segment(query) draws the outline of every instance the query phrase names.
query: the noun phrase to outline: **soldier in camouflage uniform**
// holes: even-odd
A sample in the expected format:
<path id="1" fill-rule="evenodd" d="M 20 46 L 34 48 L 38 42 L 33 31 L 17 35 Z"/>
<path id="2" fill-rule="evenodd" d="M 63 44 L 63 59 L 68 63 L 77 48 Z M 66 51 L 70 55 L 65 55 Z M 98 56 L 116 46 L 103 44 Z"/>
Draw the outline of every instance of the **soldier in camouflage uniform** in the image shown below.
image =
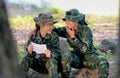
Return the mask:
<path id="1" fill-rule="evenodd" d="M 37 17 L 35 17 L 34 21 L 35 21 L 37 29 L 37 32 L 36 30 L 35 35 L 29 36 L 30 38 L 27 43 L 26 49 L 27 53 L 27 54 L 22 60 L 20 66 L 21 66 L 24 77 L 24 78 L 28 78 L 27 73 L 29 69 L 30 68 L 31 68 L 38 72 L 43 73 L 48 73 L 48 78 L 58 78 L 58 59 L 61 55 L 59 51 L 59 39 L 58 35 L 54 32 L 52 32 L 53 24 L 56 23 L 51 15 L 47 14 L 39 14 L 39 16 Z M 39 44 L 45 44 L 47 45 L 47 49 L 44 54 L 35 54 L 37 53 L 33 51 L 33 47 L 31 43 L 32 42 Z"/>
<path id="2" fill-rule="evenodd" d="M 107 60 L 103 57 L 99 55 L 97 50 L 96 49 L 93 44 L 93 40 L 92 37 L 93 37 L 92 33 L 90 29 L 85 21 L 85 15 L 81 13 L 76 9 L 72 9 L 68 11 L 66 11 L 66 15 L 64 19 L 63 19 L 66 23 L 66 27 L 55 28 L 53 29 L 59 36 L 64 37 L 66 38 L 68 43 L 69 43 L 71 48 L 72 48 L 71 51 L 72 52 L 68 52 L 62 56 L 63 73 L 61 74 L 63 74 L 63 78 L 69 78 L 69 73 L 71 69 L 71 67 L 77 68 L 79 69 L 85 67 L 92 70 L 93 69 L 98 69 L 98 78 L 107 78 L 108 76 L 109 68 L 109 64 Z"/>

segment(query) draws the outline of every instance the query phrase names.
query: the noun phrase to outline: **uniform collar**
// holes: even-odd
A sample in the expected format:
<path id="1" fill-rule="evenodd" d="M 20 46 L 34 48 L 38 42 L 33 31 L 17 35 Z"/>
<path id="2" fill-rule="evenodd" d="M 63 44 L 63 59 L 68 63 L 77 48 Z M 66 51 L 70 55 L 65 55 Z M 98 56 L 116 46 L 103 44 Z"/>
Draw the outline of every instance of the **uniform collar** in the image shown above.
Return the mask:
<path id="1" fill-rule="evenodd" d="M 78 26 L 78 30 L 77 28 L 76 33 L 81 33 L 82 28 L 81 30 L 82 27 L 79 25 Z"/>
<path id="2" fill-rule="evenodd" d="M 47 34 L 46 34 L 45 38 L 42 38 L 41 33 L 40 35 L 40 31 L 37 31 L 36 36 L 37 38 L 42 39 L 46 39 L 51 35 Z"/>

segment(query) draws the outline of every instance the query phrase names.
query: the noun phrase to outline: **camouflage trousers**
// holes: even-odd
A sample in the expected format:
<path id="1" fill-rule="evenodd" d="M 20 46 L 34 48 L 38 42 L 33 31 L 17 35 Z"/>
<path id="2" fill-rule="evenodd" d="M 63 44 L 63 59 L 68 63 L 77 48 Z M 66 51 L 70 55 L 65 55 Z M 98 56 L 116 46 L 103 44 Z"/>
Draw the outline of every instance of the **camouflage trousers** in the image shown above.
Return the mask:
<path id="1" fill-rule="evenodd" d="M 98 78 L 108 78 L 109 68 L 109 64 L 107 60 L 101 56 L 97 54 L 91 53 L 92 54 L 87 54 L 82 56 L 76 52 L 68 52 L 70 53 L 65 53 L 62 58 L 63 71 L 64 73 L 69 72 L 71 71 L 71 67 L 79 69 L 83 68 L 87 68 L 91 70 L 96 69 L 98 70 Z"/>
<path id="2" fill-rule="evenodd" d="M 58 68 L 57 65 L 58 67 L 57 60 L 52 58 L 50 59 L 46 59 L 45 61 L 45 58 L 31 57 L 30 58 L 27 54 L 22 60 L 20 64 L 20 66 L 22 70 L 22 72 L 24 76 L 24 78 L 28 78 L 27 73 L 29 69 L 30 68 L 38 72 L 43 74 L 47 74 L 48 72 L 48 78 L 58 78 L 58 70 L 57 72 Z"/>

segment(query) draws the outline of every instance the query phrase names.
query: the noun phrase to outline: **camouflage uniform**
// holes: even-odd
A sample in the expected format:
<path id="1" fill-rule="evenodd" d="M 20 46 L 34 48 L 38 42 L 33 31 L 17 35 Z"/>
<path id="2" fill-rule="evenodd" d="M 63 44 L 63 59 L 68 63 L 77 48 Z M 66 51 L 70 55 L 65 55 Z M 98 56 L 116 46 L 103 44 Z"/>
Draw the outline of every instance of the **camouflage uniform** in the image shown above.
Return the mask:
<path id="1" fill-rule="evenodd" d="M 99 55 L 95 47 L 94 47 L 92 38 L 93 36 L 91 31 L 90 28 L 89 28 L 84 20 L 85 20 L 85 15 L 81 13 L 77 12 L 79 11 L 75 9 L 71 9 L 71 10 L 66 12 L 66 17 L 62 20 L 66 20 L 66 19 L 70 20 L 74 22 L 78 22 L 78 29 L 79 30 L 75 31 L 75 37 L 78 39 L 75 41 L 73 40 L 66 31 L 65 27 L 58 28 L 54 28 L 53 31 L 55 31 L 59 36 L 64 37 L 66 38 L 68 43 L 69 43 L 71 48 L 72 48 L 72 51 L 64 54 L 62 58 L 63 71 L 64 75 L 65 73 L 69 73 L 71 69 L 71 67 L 77 68 L 81 69 L 79 68 L 85 67 L 92 70 L 93 69 L 98 69 L 99 73 L 98 71 L 98 77 L 101 78 L 106 78 L 108 77 L 109 65 L 108 61 L 106 59 Z M 75 15 L 76 17 L 73 16 Z"/>
<path id="2" fill-rule="evenodd" d="M 59 51 L 59 39 L 58 35 L 54 32 L 50 33 L 52 34 L 47 34 L 45 38 L 42 38 L 40 32 L 41 31 L 36 31 L 35 35 L 32 35 L 27 43 L 26 48 L 26 52 L 28 47 L 28 45 L 32 42 L 39 44 L 45 44 L 47 45 L 47 49 L 51 51 L 51 58 L 47 58 L 45 54 L 39 54 L 41 55 L 36 54 L 33 50 L 32 54 L 30 54 L 27 52 L 27 55 L 22 59 L 21 64 L 22 71 L 24 75 L 24 78 L 28 78 L 27 75 L 27 73 L 29 69 L 30 68 L 34 69 L 36 71 L 45 74 L 43 73 L 48 73 L 49 77 L 48 75 L 48 78 L 58 78 L 58 60 L 61 55 Z M 53 18 L 54 17 L 50 16 L 46 17 L 46 13 L 45 15 L 43 14 L 44 15 L 39 15 L 38 19 L 36 16 L 35 21 L 37 21 L 36 23 L 40 21 L 41 23 L 41 18 L 39 17 L 42 17 L 42 24 L 43 22 L 46 23 L 50 22 L 54 23 Z"/>

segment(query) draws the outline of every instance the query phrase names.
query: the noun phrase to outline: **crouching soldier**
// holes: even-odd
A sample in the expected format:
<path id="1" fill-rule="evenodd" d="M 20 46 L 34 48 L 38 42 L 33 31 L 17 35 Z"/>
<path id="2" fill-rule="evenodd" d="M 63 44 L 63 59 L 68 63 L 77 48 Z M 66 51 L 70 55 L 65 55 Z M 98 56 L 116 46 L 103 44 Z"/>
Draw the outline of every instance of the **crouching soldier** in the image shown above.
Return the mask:
<path id="1" fill-rule="evenodd" d="M 61 55 L 59 51 L 59 39 L 58 35 L 54 32 L 52 32 L 53 24 L 57 22 L 53 20 L 55 19 L 50 15 L 48 14 L 39 14 L 39 16 L 34 18 L 34 20 L 36 24 L 37 29 L 35 34 L 31 36 L 29 36 L 30 38 L 27 43 L 26 49 L 27 53 L 25 57 L 22 60 L 20 65 L 22 69 L 22 72 L 24 76 L 24 78 L 28 78 L 27 73 L 29 69 L 29 68 L 33 69 L 38 72 L 41 73 L 48 73 L 48 78 L 58 78 L 58 60 Z M 38 54 L 34 51 L 33 50 L 33 45 L 30 43 L 33 42 L 37 44 L 46 44 L 47 48 L 47 50 L 45 50 L 44 54 Z"/>
<path id="2" fill-rule="evenodd" d="M 64 37 L 68 40 L 67 41 L 70 45 L 72 49 L 71 52 L 69 52 L 63 55 L 62 58 L 63 74 L 64 78 L 69 78 L 69 76 L 70 68 L 72 67 L 80 69 L 84 67 L 92 70 L 94 69 L 98 69 L 98 78 L 108 78 L 109 68 L 109 64 L 107 60 L 103 57 L 99 55 L 97 50 L 94 46 L 93 44 L 93 40 L 92 37 L 93 37 L 92 33 L 90 29 L 85 21 L 85 15 L 81 13 L 76 9 L 72 9 L 68 11 L 66 11 L 66 14 L 64 19 L 63 19 L 66 23 L 66 27 L 54 28 L 54 30 L 59 36 Z"/>

